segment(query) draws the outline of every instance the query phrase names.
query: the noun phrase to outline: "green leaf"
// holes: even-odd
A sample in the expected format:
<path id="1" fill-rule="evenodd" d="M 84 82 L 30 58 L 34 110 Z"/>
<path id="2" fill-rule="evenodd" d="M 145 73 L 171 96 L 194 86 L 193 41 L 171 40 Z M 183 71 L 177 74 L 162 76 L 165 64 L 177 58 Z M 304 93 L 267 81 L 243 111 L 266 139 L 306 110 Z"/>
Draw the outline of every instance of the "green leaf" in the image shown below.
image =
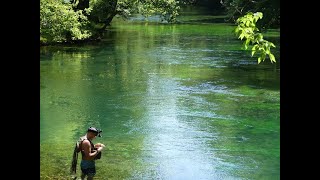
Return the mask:
<path id="1" fill-rule="evenodd" d="M 250 24 L 250 21 L 247 21 L 246 24 L 247 28 Z"/>
<path id="2" fill-rule="evenodd" d="M 266 52 L 266 54 L 271 54 L 270 50 L 268 49 L 264 52 Z"/>
<path id="3" fill-rule="evenodd" d="M 244 36 L 244 34 L 240 34 L 239 38 L 242 40 Z"/>
<path id="4" fill-rule="evenodd" d="M 266 53 L 265 55 L 264 51 L 261 55 L 262 61 L 264 61 L 266 57 Z"/>
<path id="5" fill-rule="evenodd" d="M 237 34 L 238 33 L 240 28 L 238 27 L 233 31 Z"/>
<path id="6" fill-rule="evenodd" d="M 250 38 L 248 38 L 247 40 L 246 38 L 245 45 L 247 45 L 248 46 L 250 42 Z"/>
<path id="7" fill-rule="evenodd" d="M 258 63 L 259 65 L 261 61 L 261 57 L 259 57 L 258 59 Z"/>
<path id="8" fill-rule="evenodd" d="M 256 45 L 253 46 L 252 51 L 256 51 L 256 50 L 258 47 L 257 43 Z"/>
<path id="9" fill-rule="evenodd" d="M 270 41 L 270 46 L 275 48 L 276 46 L 271 42 Z"/>
<path id="10" fill-rule="evenodd" d="M 270 53 L 269 55 L 269 59 L 270 57 L 271 62 L 276 62 L 274 55 Z"/>

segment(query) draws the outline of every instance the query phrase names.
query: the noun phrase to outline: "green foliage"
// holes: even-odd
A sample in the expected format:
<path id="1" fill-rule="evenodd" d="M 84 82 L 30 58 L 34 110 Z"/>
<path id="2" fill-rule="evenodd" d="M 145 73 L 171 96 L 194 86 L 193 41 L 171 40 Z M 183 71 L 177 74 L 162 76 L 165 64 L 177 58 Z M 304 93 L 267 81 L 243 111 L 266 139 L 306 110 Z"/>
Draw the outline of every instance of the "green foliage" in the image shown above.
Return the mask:
<path id="1" fill-rule="evenodd" d="M 160 15 L 162 21 L 172 22 L 176 22 L 176 18 L 179 14 L 178 12 L 180 8 L 178 4 L 179 1 L 173 0 L 119 0 L 118 2 L 117 9 L 120 13 L 119 14 L 125 17 L 127 17 L 132 13 L 137 13 L 142 15 L 146 17 L 148 17 L 152 15 Z"/>
<path id="2" fill-rule="evenodd" d="M 142 15 L 146 17 L 153 15 L 160 15 L 163 21 L 174 22 L 176 21 L 176 17 L 178 13 L 179 8 L 178 1 L 174 0 L 107 0 L 109 1 L 103 0 L 90 0 L 90 7 L 92 10 L 88 20 L 93 21 L 96 23 L 105 23 L 105 22 L 109 23 L 115 15 L 118 15 L 126 19 L 126 18 L 130 17 L 133 13 L 137 13 Z M 86 1 L 84 0 L 76 0 L 79 1 Z"/>
<path id="3" fill-rule="evenodd" d="M 91 33 L 87 27 L 88 22 L 87 18 L 82 11 L 77 11 L 75 12 L 72 8 L 71 4 L 66 3 L 62 0 L 40 0 L 40 43 L 55 42 L 64 42 L 70 40 L 79 40 L 89 38 L 91 35 Z"/>
<path id="4" fill-rule="evenodd" d="M 160 15 L 163 21 L 171 22 L 175 22 L 178 15 L 179 6 L 177 0 L 40 0 L 40 43 L 61 42 L 68 42 L 78 40 L 82 40 L 99 37 L 112 20 L 115 15 L 119 15 L 127 19 L 132 13 L 138 13 L 147 17 L 154 14 L 156 15 Z"/>
<path id="5" fill-rule="evenodd" d="M 257 13 L 248 12 L 247 14 L 242 17 L 240 17 L 236 20 L 237 26 L 235 29 L 235 32 L 239 39 L 243 40 L 244 38 L 244 45 L 245 49 L 248 49 L 249 45 L 253 43 L 253 46 L 251 50 L 251 56 L 252 56 L 257 53 L 258 55 L 259 53 L 258 62 L 259 63 L 265 60 L 268 55 L 270 57 L 269 58 L 272 63 L 277 61 L 276 60 L 274 56 L 271 52 L 271 47 L 276 47 L 273 43 L 263 39 L 263 35 L 261 33 L 257 33 L 259 30 L 256 26 L 257 21 L 263 17 L 263 16 L 262 12 L 255 12 Z"/>
<path id="6" fill-rule="evenodd" d="M 111 15 L 115 10 L 116 3 L 115 1 L 97 0 L 91 0 L 90 3 L 89 8 L 93 10 L 91 12 L 89 18 L 90 21 L 94 21 L 96 23 L 100 23 L 104 21 L 110 17 Z"/>
<path id="7" fill-rule="evenodd" d="M 153 0 L 155 1 L 149 0 L 152 3 L 149 3 L 149 5 L 142 3 L 140 3 L 140 12 L 144 12 L 142 14 L 148 15 L 153 14 L 159 14 L 162 18 L 162 19 L 167 21 L 170 22 L 175 22 L 178 15 L 178 11 L 180 8 L 178 5 L 176 0 Z"/>

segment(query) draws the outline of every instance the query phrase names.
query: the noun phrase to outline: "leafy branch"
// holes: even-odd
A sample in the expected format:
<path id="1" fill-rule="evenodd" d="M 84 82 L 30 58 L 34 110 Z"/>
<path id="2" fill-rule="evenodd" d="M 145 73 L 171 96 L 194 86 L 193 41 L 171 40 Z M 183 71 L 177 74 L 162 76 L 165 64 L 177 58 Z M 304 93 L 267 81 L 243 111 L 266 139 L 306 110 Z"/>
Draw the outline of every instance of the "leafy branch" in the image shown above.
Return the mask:
<path id="1" fill-rule="evenodd" d="M 262 12 L 255 12 L 257 13 L 248 12 L 247 14 L 243 16 L 238 18 L 236 21 L 237 27 L 235 28 L 235 32 L 239 39 L 243 40 L 244 38 L 244 46 L 246 51 L 251 43 L 253 46 L 251 50 L 251 55 L 252 57 L 255 53 L 259 54 L 258 60 L 258 64 L 266 59 L 268 55 L 271 62 L 271 63 L 276 62 L 275 56 L 271 53 L 271 47 L 275 48 L 276 47 L 273 43 L 263 39 L 263 35 L 260 33 L 256 33 L 260 30 L 256 27 L 256 23 L 260 18 L 261 20 L 263 16 Z"/>

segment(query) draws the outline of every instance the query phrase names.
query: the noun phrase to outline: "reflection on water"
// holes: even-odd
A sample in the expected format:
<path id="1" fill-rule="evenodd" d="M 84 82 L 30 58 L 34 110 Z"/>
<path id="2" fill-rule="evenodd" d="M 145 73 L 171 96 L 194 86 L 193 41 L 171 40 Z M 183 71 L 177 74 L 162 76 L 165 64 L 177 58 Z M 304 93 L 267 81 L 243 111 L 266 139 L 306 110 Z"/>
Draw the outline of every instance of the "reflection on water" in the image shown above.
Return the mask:
<path id="1" fill-rule="evenodd" d="M 97 44 L 82 46 L 56 47 L 42 47 L 40 57 L 40 93 L 41 97 L 40 106 L 40 149 L 41 179 L 66 179 L 69 172 L 74 142 L 79 136 L 83 135 L 89 126 L 96 126 L 103 129 L 102 137 L 94 140 L 108 145 L 101 158 L 97 163 L 97 179 L 280 179 L 279 86 L 279 63 L 275 64 L 265 63 L 257 65 L 255 58 L 250 57 L 250 53 L 241 50 L 241 44 L 232 33 L 233 27 L 226 24 L 194 23 L 176 25 L 133 22 L 123 23 L 119 20 L 114 22 L 108 32 L 107 38 Z M 280 61 L 278 43 L 276 57 Z"/>

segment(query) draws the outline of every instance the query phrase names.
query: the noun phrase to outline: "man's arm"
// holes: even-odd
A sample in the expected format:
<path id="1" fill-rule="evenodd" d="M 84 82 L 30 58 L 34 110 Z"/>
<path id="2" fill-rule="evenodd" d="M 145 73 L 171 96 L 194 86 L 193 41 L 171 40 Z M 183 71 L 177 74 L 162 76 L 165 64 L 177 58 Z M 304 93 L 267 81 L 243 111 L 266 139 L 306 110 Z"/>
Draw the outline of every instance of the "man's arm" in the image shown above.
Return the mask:
<path id="1" fill-rule="evenodd" d="M 89 160 L 93 160 L 96 155 L 103 149 L 99 148 L 98 149 L 93 151 L 92 153 L 91 150 L 91 145 L 89 141 L 88 140 L 84 140 L 82 143 L 82 147 L 84 154 L 85 158 L 83 159 Z"/>

